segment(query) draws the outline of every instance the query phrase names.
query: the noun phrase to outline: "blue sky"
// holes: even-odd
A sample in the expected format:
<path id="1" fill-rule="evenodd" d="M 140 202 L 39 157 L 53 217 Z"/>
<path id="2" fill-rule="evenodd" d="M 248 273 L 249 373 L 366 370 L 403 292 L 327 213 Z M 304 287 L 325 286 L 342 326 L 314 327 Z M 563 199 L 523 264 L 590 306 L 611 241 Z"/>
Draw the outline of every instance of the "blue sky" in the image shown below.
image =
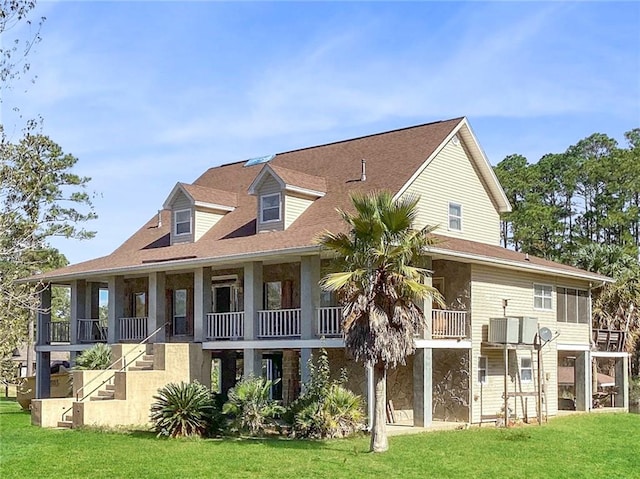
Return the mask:
<path id="1" fill-rule="evenodd" d="M 467 116 L 490 161 L 495 164 L 511 153 L 520 153 L 534 162 L 546 153 L 563 151 L 570 145 L 597 131 L 623 141 L 623 133 L 640 124 L 640 3 L 633 2 L 407 2 L 256 2 L 40 2 L 35 14 L 46 16 L 41 42 L 29 57 L 37 81 L 17 83 L 2 101 L 3 124 L 10 133 L 23 125 L 11 110 L 18 105 L 24 118 L 43 115 L 44 133 L 80 159 L 75 172 L 92 177 L 90 185 L 99 219 L 87 225 L 98 232 L 94 240 L 53 242 L 73 263 L 109 254 L 157 211 L 177 181 L 192 182 L 210 166 L 457 116 Z M 5 40 L 25 32 L 15 28 Z"/>

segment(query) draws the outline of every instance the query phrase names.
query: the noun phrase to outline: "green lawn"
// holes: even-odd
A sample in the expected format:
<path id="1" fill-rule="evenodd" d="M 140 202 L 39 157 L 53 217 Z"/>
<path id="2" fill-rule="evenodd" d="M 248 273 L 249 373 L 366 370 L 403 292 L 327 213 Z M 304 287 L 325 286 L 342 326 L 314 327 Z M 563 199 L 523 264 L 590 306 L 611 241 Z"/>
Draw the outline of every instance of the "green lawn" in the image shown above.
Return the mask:
<path id="1" fill-rule="evenodd" d="M 529 426 L 509 430 L 486 428 L 390 437 L 390 452 L 380 455 L 368 454 L 368 438 L 322 442 L 283 440 L 179 440 L 157 439 L 153 434 L 141 432 L 117 433 L 86 430 L 48 430 L 31 426 L 29 415 L 21 411 L 15 402 L 0 399 L 0 478 L 11 478 L 183 478 L 360 478 L 466 477 L 515 478 L 640 478 L 640 415 L 622 414 L 593 414 L 558 418 L 543 427 Z"/>

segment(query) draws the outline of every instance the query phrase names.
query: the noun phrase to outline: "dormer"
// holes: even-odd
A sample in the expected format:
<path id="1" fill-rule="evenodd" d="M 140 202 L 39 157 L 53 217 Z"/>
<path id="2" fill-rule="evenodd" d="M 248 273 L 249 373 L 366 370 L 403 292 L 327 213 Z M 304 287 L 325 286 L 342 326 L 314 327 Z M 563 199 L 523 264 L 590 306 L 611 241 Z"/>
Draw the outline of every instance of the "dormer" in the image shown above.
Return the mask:
<path id="1" fill-rule="evenodd" d="M 171 228 L 170 243 L 173 244 L 197 241 L 227 213 L 233 211 L 237 205 L 237 194 L 201 186 L 177 183 L 163 205 L 164 208 L 171 211 Z"/>
<path id="2" fill-rule="evenodd" d="M 267 163 L 258 174 L 248 189 L 248 193 L 257 197 L 257 232 L 274 231 L 281 231 L 286 229 L 317 199 L 323 197 L 326 192 L 326 182 L 324 178 L 319 177 L 284 168 Z"/>

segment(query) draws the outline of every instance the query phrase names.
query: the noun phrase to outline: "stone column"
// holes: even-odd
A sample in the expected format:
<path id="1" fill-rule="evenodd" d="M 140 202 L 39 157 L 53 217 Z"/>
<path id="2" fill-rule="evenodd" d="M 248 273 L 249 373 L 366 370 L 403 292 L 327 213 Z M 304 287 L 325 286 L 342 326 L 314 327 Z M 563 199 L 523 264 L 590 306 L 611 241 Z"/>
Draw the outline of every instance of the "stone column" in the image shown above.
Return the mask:
<path id="1" fill-rule="evenodd" d="M 154 337 L 150 338 L 150 343 L 161 343 L 165 341 L 165 330 L 164 326 L 166 322 L 166 274 L 163 272 L 151 272 L 148 278 L 148 330 L 148 335 L 161 328 Z"/>
<path id="2" fill-rule="evenodd" d="M 76 280 L 71 282 L 71 303 L 70 332 L 70 344 L 78 344 L 79 320 L 82 319 L 88 319 L 86 307 L 87 305 L 86 295 L 87 285 L 85 280 Z M 91 328 L 91 325 L 86 326 Z"/>
<path id="3" fill-rule="evenodd" d="M 590 387 L 591 381 L 590 372 L 591 374 L 591 361 L 589 351 L 577 352 L 574 367 L 574 385 L 575 405 L 577 411 L 587 411 L 590 409 L 591 399 Z"/>
<path id="4" fill-rule="evenodd" d="M 93 282 L 89 282 L 86 284 L 85 305 L 85 313 L 88 319 L 99 319 L 100 293 L 100 284 Z"/>
<path id="5" fill-rule="evenodd" d="M 246 378 L 252 375 L 256 377 L 262 377 L 262 354 L 261 350 L 250 348 L 244 348 L 244 356 L 243 360 L 244 366 L 243 376 Z"/>
<path id="6" fill-rule="evenodd" d="M 432 348 L 420 348 L 415 351 L 413 366 L 413 418 L 414 426 L 421 427 L 428 427 L 432 422 Z"/>
<path id="7" fill-rule="evenodd" d="M 49 325 L 51 318 L 51 286 L 49 283 L 40 293 L 40 302 L 37 320 L 37 345 L 43 345 L 49 344 Z M 50 351 L 36 351 L 36 376 L 35 380 L 36 384 L 35 398 L 40 399 L 50 397 Z"/>
<path id="8" fill-rule="evenodd" d="M 108 280 L 108 289 L 109 293 L 108 308 L 108 343 L 111 344 L 118 342 L 120 336 L 119 325 L 119 318 L 123 317 L 124 313 L 124 299 L 125 295 L 124 286 L 124 276 L 111 276 Z"/>
<path id="9" fill-rule="evenodd" d="M 206 331 L 206 314 L 212 312 L 212 296 L 211 267 L 205 267 L 203 268 L 196 268 L 194 275 L 194 342 L 201 342 L 205 339 Z"/>

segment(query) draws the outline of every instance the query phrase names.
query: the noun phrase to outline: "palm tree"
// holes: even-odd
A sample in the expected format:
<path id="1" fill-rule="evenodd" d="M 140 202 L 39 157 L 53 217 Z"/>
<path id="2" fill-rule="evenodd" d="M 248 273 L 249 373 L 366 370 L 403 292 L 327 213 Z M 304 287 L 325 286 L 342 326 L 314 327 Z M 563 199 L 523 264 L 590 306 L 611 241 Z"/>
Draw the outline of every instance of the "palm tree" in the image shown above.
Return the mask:
<path id="1" fill-rule="evenodd" d="M 355 209 L 355 213 L 338 210 L 350 229 L 349 233 L 324 233 L 318 242 L 335 254 L 337 272 L 327 274 L 320 282 L 324 290 L 337 292 L 343 307 L 343 325 L 346 347 L 356 360 L 373 367 L 375 390 L 375 409 L 372 426 L 370 451 L 381 452 L 388 450 L 385 414 L 387 369 L 406 364 L 406 357 L 415 351 L 414 337 L 425 325 L 425 318 L 419 303 L 430 296 L 442 302 L 437 290 L 425 284 L 423 279 L 432 273 L 424 267 L 424 253 L 434 241 L 430 235 L 432 226 L 417 230 L 412 227 L 417 214 L 418 198 L 403 198 L 395 201 L 388 191 L 366 194 L 353 194 L 351 198 Z"/>

